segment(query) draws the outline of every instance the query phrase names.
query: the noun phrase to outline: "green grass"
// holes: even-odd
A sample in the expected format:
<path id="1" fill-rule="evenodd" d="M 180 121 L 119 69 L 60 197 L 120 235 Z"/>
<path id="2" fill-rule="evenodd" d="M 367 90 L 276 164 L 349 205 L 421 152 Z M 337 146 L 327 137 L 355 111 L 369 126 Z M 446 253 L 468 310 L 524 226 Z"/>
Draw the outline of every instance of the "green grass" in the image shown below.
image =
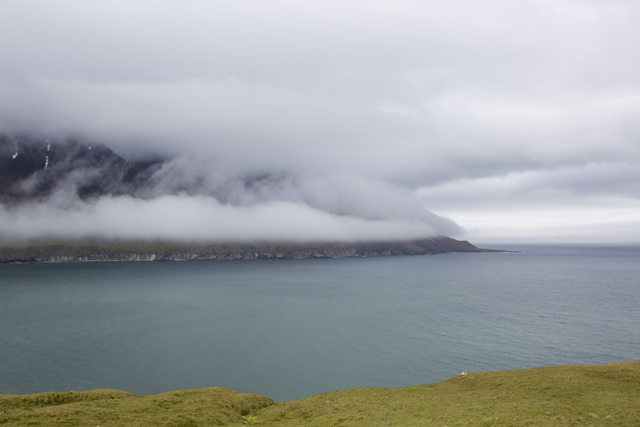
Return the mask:
<path id="1" fill-rule="evenodd" d="M 250 415 L 257 410 L 276 403 L 272 400 L 261 396 L 236 392 L 228 389 L 216 387 L 206 389 L 178 391 L 139 397 L 133 394 L 116 390 L 94 390 L 81 392 L 43 393 L 19 396 L 15 395 L 0 395 L 0 426 L 175 426 L 199 426 L 244 424 L 244 416 Z"/>
<path id="2" fill-rule="evenodd" d="M 142 397 L 116 390 L 96 390 L 83 392 L 45 393 L 20 396 L 14 395 L 0 395 L 0 426 L 194 426 L 231 425 L 281 426 L 384 426 L 390 425 L 398 426 L 640 426 L 640 361 L 607 365 L 546 367 L 516 371 L 482 372 L 454 377 L 441 383 L 393 389 L 365 388 L 338 391 L 280 404 L 262 396 L 240 393 L 222 388 L 178 391 Z"/>

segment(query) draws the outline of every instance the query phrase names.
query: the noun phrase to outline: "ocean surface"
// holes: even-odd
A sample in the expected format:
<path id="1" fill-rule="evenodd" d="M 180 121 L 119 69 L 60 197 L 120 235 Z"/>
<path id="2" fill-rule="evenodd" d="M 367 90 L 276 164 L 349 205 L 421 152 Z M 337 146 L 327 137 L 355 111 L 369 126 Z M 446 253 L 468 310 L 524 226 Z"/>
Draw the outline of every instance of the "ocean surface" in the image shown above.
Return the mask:
<path id="1" fill-rule="evenodd" d="M 340 389 L 366 386 L 396 387 L 438 382 L 464 371 L 508 370 L 550 365 L 612 363 L 640 359 L 640 247 L 528 246 L 499 246 L 520 252 L 452 254 L 385 258 L 143 263 L 96 263 L 0 265 L 0 394 L 115 388 L 139 394 L 153 394 L 171 390 L 220 386 L 286 401 Z"/>

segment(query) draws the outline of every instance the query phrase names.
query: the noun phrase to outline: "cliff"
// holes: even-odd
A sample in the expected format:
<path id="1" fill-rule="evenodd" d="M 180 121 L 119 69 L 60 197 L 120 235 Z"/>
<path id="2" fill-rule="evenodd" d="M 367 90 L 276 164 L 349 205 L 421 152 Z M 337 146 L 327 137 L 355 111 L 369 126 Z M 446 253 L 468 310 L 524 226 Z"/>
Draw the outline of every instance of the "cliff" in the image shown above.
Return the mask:
<path id="1" fill-rule="evenodd" d="M 0 244 L 0 262 L 5 263 L 32 262 L 76 262 L 99 261 L 161 261 L 283 259 L 331 258 L 421 255 L 460 252 L 490 251 L 478 248 L 466 241 L 460 241 L 447 237 L 435 237 L 431 238 L 407 241 L 386 242 L 338 243 L 300 244 L 270 243 L 246 244 L 212 244 L 208 245 L 133 243 L 122 244 L 109 242 L 37 242 L 19 245 Z"/>

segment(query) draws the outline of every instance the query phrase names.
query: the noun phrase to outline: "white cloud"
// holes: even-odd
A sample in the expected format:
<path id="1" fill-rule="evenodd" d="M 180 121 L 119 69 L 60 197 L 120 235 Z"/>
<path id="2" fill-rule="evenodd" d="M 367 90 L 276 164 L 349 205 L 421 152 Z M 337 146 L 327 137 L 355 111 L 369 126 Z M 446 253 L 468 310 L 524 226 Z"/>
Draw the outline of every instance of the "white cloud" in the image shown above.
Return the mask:
<path id="1" fill-rule="evenodd" d="M 416 208 L 421 200 L 430 210 L 462 221 L 492 205 L 513 213 L 526 208 L 571 218 L 567 205 L 589 210 L 603 204 L 602 194 L 611 193 L 606 205 L 613 209 L 636 201 L 640 161 L 640 59 L 634 54 L 640 41 L 640 5 L 626 1 L 453 1 L 305 2 L 279 1 L 271 2 L 90 2 L 0 2 L 0 132 L 27 130 L 61 136 L 73 134 L 104 142 L 126 157 L 152 152 L 184 155 L 163 172 L 186 182 L 196 179 L 209 194 L 236 204 L 293 203 L 333 215 L 346 205 L 355 218 L 396 221 L 423 221 L 444 230 L 442 220 Z M 278 186 L 242 193 L 232 190 L 244 179 L 259 176 L 281 177 Z M 529 215 L 515 215 L 523 231 L 533 226 Z M 576 232 L 576 236 L 604 233 L 597 225 Z"/>
<path id="2" fill-rule="evenodd" d="M 465 228 L 467 238 L 476 243 L 487 245 L 501 243 L 593 243 L 599 244 L 636 243 L 640 240 L 640 202 L 633 203 L 624 200 L 617 206 L 602 206 L 595 203 L 590 204 L 559 207 L 551 205 L 524 205 L 507 209 L 481 209 L 472 211 L 462 211 L 452 210 L 448 213 L 455 216 L 461 226 Z"/>
<path id="3" fill-rule="evenodd" d="M 148 200 L 135 199 L 127 196 L 100 199 L 92 204 L 81 203 L 71 208 L 62 201 L 47 204 L 29 204 L 12 210 L 0 209 L 0 234 L 5 240 L 47 238 L 80 238 L 105 237 L 111 239 L 150 239 L 195 242 L 262 241 L 357 241 L 405 239 L 434 236 L 438 231 L 432 226 L 420 220 L 369 220 L 358 217 L 335 215 L 294 202 L 264 202 L 240 207 L 221 203 L 212 197 L 179 195 L 160 197 Z"/>

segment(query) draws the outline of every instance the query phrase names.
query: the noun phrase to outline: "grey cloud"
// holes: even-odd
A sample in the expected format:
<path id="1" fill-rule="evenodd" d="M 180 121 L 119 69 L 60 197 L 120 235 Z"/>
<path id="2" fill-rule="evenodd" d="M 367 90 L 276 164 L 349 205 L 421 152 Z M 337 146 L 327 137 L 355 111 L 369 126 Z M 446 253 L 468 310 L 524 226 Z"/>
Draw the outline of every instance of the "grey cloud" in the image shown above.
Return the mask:
<path id="1" fill-rule="evenodd" d="M 498 206 L 507 206 L 517 204 L 552 204 L 557 206 L 578 205 L 589 200 L 604 203 L 608 200 L 612 203 L 617 204 L 626 199 L 630 202 L 640 202 L 640 171 L 634 162 L 621 162 L 619 163 L 592 163 L 585 165 L 547 170 L 530 171 L 480 179 L 464 179 L 448 182 L 438 186 L 425 187 L 418 189 L 415 193 L 424 203 L 433 205 L 441 209 L 460 208 L 471 203 L 477 207 Z"/>
<path id="2" fill-rule="evenodd" d="M 260 206 L 264 203 L 293 203 L 300 208 L 372 221 L 415 221 L 455 233 L 458 228 L 421 207 L 421 202 L 436 213 L 472 211 L 482 206 L 561 205 L 576 203 L 584 206 L 607 192 L 633 202 L 640 163 L 640 61 L 634 53 L 640 41 L 640 5 L 628 1 L 478 2 L 460 0 L 449 2 L 382 1 L 378 2 L 189 2 L 185 4 L 138 2 L 45 3 L 7 2 L 0 4 L 0 83 L 0 131 L 32 131 L 62 138 L 70 134 L 105 143 L 128 159 L 154 153 L 177 157 L 155 176 L 157 187 L 145 195 L 146 201 L 197 188 L 192 197 L 208 197 L 239 208 Z"/>

